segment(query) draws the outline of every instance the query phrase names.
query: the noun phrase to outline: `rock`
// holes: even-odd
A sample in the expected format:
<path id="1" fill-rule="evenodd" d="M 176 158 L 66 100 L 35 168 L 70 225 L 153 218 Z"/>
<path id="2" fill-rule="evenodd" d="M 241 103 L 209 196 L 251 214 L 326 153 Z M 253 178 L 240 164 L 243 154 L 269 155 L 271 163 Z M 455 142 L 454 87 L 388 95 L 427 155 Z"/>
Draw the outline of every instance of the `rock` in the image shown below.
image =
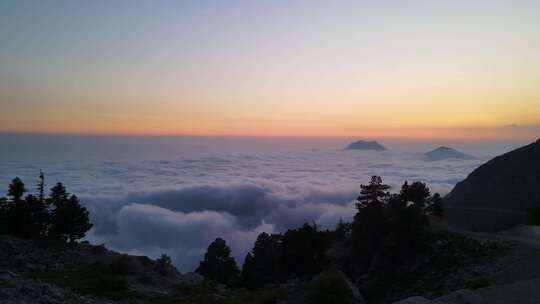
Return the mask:
<path id="1" fill-rule="evenodd" d="M 392 304 L 488 304 L 478 295 L 470 290 L 463 289 L 454 292 L 450 294 L 431 300 L 418 296 L 411 297 L 406 299 L 395 302 Z"/>
<path id="2" fill-rule="evenodd" d="M 366 150 L 379 151 L 383 151 L 388 150 L 383 146 L 375 141 L 366 141 L 360 140 L 349 144 L 345 149 L 346 150 Z"/>
<path id="3" fill-rule="evenodd" d="M 196 273 L 190 272 L 182 274 L 178 277 L 179 282 L 179 286 L 180 285 L 187 287 L 193 287 L 202 285 L 204 281 L 204 277 L 201 275 Z"/>
<path id="4" fill-rule="evenodd" d="M 412 296 L 414 297 L 407 298 L 403 300 L 397 301 L 399 302 L 395 302 L 392 304 L 440 304 L 438 303 L 420 296 Z"/>
<path id="5" fill-rule="evenodd" d="M 218 291 L 223 293 L 228 291 L 227 286 L 224 284 L 217 284 L 217 289 Z"/>
<path id="6" fill-rule="evenodd" d="M 8 270 L 9 271 L 6 271 L 8 275 L 12 278 L 17 278 L 18 276 L 17 274 L 13 272 Z"/>
<path id="7" fill-rule="evenodd" d="M 360 293 L 357 287 L 347 278 L 344 273 L 340 271 L 340 272 L 348 286 L 353 296 L 359 304 L 360 303 L 366 303 L 364 299 Z"/>
<path id="8" fill-rule="evenodd" d="M 364 304 L 366 303 L 364 299 L 358 289 L 347 277 L 342 271 L 335 269 L 329 269 L 322 272 L 313 278 L 311 284 L 316 288 L 325 288 L 332 285 L 339 285 L 344 282 L 352 297 L 356 303 L 360 304 Z"/>
<path id="9" fill-rule="evenodd" d="M 478 295 L 472 291 L 467 289 L 463 289 L 454 292 L 448 295 L 442 296 L 434 300 L 444 303 L 449 304 L 485 304 L 485 301 Z"/>

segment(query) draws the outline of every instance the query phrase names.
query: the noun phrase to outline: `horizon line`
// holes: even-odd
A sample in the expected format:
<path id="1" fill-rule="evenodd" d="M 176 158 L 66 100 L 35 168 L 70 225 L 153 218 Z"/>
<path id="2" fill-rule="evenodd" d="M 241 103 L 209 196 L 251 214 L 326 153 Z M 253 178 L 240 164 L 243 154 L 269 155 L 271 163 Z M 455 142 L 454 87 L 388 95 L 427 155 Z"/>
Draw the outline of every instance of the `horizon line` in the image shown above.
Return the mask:
<path id="1" fill-rule="evenodd" d="M 401 136 L 383 135 L 363 135 L 359 134 L 355 135 L 326 135 L 294 134 L 256 134 L 214 133 L 140 133 L 100 132 L 55 132 L 23 131 L 16 131 L 0 130 L 0 135 L 45 136 L 86 136 L 90 137 L 95 136 L 126 137 L 190 137 L 213 138 L 273 138 L 292 139 L 296 138 L 311 139 L 372 139 L 407 140 L 453 140 L 476 141 L 525 141 L 530 140 L 535 141 L 540 138 L 540 133 L 538 137 L 526 138 L 518 138 L 514 136 L 508 137 L 478 136 L 480 137 L 464 137 L 457 136 L 453 137 L 437 136 L 409 136 L 405 135 Z"/>

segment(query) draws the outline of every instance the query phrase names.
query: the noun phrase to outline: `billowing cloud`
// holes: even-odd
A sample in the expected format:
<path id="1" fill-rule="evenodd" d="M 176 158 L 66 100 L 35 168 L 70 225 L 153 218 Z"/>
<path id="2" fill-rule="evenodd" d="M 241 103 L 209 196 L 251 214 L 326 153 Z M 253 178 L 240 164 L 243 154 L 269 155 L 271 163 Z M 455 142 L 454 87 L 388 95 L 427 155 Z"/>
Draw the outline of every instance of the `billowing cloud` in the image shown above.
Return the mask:
<path id="1" fill-rule="evenodd" d="M 101 236 L 94 231 L 89 238 L 94 241 L 104 241 L 114 249 L 135 254 L 144 254 L 156 257 L 163 253 L 168 254 L 174 258 L 175 263 L 180 270 L 185 271 L 193 270 L 197 265 L 209 243 L 218 237 L 224 238 L 232 249 L 238 261 L 242 261 L 243 257 L 250 249 L 258 234 L 263 231 L 273 232 L 273 226 L 264 223 L 250 230 L 245 230 L 238 226 L 236 218 L 228 213 L 212 211 L 176 212 L 157 206 L 141 204 L 130 204 L 122 207 L 116 214 L 117 233 L 111 235 Z"/>
<path id="2" fill-rule="evenodd" d="M 224 238 L 231 247 L 238 262 L 242 262 L 245 255 L 251 248 L 259 232 L 275 232 L 296 227 L 306 222 L 315 222 L 326 228 L 333 228 L 339 219 L 350 220 L 355 213 L 353 202 L 354 192 L 350 191 L 332 193 L 316 188 L 299 190 L 294 187 L 274 187 L 266 188 L 256 184 L 218 186 L 212 185 L 192 186 L 177 190 L 167 190 L 160 192 L 135 192 L 128 194 L 123 202 L 108 202 L 104 208 L 96 199 L 85 201 L 91 212 L 95 227 L 88 238 L 95 243 L 105 243 L 110 247 L 120 251 L 136 254 L 144 254 L 156 257 L 163 253 L 171 255 L 179 269 L 185 271 L 194 270 L 209 243 L 218 237 Z"/>
<path id="3" fill-rule="evenodd" d="M 299 187 L 282 185 L 270 182 L 265 182 L 261 184 L 254 183 L 227 185 L 204 185 L 192 186 L 177 190 L 168 190 L 156 192 L 138 192 L 130 193 L 127 198 L 127 202 L 156 205 L 173 211 L 190 212 L 198 212 L 208 210 L 227 213 L 235 216 L 242 227 L 251 228 L 258 226 L 264 220 L 275 218 L 277 223 L 283 222 L 280 228 L 290 227 L 282 217 L 295 218 L 289 224 L 296 224 L 300 218 L 309 221 L 313 220 L 331 205 L 345 205 L 355 198 L 356 191 L 348 190 L 339 190 L 331 191 L 312 186 Z"/>

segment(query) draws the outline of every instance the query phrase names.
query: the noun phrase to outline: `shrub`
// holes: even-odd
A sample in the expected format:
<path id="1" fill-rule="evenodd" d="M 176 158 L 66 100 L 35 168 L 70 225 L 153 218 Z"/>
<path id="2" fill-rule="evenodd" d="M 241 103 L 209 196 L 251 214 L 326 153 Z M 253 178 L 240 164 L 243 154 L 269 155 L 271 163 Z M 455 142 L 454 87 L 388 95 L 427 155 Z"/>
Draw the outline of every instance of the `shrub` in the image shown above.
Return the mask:
<path id="1" fill-rule="evenodd" d="M 335 303 L 350 304 L 356 303 L 353 293 L 343 273 L 337 270 L 331 269 L 332 270 L 327 270 L 321 273 L 310 282 L 308 286 L 308 302 L 315 304 L 331 304 Z"/>
<path id="2" fill-rule="evenodd" d="M 146 256 L 137 256 L 136 259 L 142 264 L 140 265 L 146 266 L 144 267 L 150 266 L 154 264 L 154 261 L 148 257 Z"/>
<path id="3" fill-rule="evenodd" d="M 126 254 L 122 254 L 121 256 L 117 258 L 114 262 L 110 264 L 110 269 L 112 273 L 117 274 L 126 274 L 130 272 L 129 258 Z"/>
<path id="4" fill-rule="evenodd" d="M 101 293 L 116 292 L 126 291 L 128 288 L 128 284 L 126 279 L 124 276 L 114 275 L 103 275 L 98 278 L 96 287 L 96 291 Z"/>
<path id="5" fill-rule="evenodd" d="M 530 225 L 540 226 L 540 207 L 535 207 L 537 208 L 532 208 L 528 210 L 528 214 L 527 223 Z"/>
<path id="6" fill-rule="evenodd" d="M 161 275 L 165 276 L 172 275 L 174 271 L 174 267 L 172 265 L 172 261 L 170 257 L 162 253 L 161 257 L 156 260 L 156 264 L 154 268 L 155 271 Z"/>

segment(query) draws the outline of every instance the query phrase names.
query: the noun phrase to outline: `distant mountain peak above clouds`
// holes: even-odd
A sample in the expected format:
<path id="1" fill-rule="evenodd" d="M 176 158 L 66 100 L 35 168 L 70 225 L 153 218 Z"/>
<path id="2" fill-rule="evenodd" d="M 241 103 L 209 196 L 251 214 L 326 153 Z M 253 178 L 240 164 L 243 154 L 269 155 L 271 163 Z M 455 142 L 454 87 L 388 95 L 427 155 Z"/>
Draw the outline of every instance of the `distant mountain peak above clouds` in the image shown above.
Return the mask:
<path id="1" fill-rule="evenodd" d="M 358 140 L 358 141 L 350 143 L 345 149 L 346 150 L 366 150 L 379 151 L 383 151 L 387 150 L 384 146 L 380 144 L 376 141 L 370 141 Z"/>
<path id="2" fill-rule="evenodd" d="M 459 159 L 464 160 L 475 159 L 475 157 L 471 155 L 466 154 L 455 149 L 445 146 L 441 146 L 433 150 L 426 152 L 425 155 L 429 160 L 438 161 L 436 160 L 453 159 Z"/>

